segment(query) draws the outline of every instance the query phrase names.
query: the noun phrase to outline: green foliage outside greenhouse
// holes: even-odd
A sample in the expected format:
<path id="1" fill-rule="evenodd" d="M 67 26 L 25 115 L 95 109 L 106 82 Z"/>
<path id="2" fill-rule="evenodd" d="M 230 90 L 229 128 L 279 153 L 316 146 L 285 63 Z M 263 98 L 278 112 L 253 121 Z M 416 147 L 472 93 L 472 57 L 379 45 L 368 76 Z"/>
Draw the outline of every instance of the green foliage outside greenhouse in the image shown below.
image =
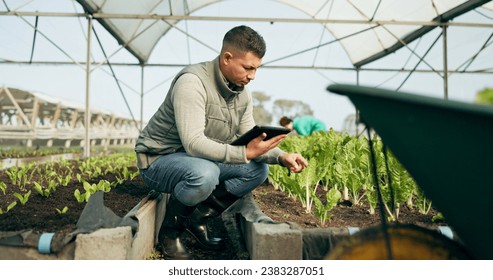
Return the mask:
<path id="1" fill-rule="evenodd" d="M 476 96 L 476 103 L 483 104 L 493 105 L 493 89 L 489 88 L 486 88 L 478 92 Z"/>

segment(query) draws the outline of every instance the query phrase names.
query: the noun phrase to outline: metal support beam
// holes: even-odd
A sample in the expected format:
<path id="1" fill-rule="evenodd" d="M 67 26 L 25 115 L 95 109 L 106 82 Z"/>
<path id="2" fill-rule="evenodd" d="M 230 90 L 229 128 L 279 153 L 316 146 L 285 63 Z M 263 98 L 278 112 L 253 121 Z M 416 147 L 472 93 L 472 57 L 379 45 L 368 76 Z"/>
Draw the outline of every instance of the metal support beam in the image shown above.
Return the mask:
<path id="1" fill-rule="evenodd" d="M 453 26 L 476 27 L 482 27 L 489 28 L 493 27 L 493 23 L 480 23 L 458 22 L 443 22 L 421 21 L 411 21 L 375 20 L 370 21 L 366 20 L 349 20 L 327 19 L 305 18 L 273 18 L 251 17 L 232 17 L 210 16 L 178 15 L 141 14 L 123 14 L 101 13 L 93 13 L 92 16 L 95 19 L 144 19 L 153 20 L 176 21 L 182 20 L 193 21 L 219 21 L 250 22 L 265 22 L 270 23 L 275 22 L 298 23 L 336 24 L 361 24 L 384 25 L 402 25 L 425 26 Z M 15 16 L 25 16 L 30 17 L 37 16 L 60 17 L 87 17 L 86 13 L 68 13 L 44 12 L 0 11 L 0 16 L 4 15 Z"/>
<path id="2" fill-rule="evenodd" d="M 3 90 L 12 103 L 16 110 L 16 115 L 19 116 L 24 123 L 23 126 L 30 127 L 32 126 L 30 121 L 25 114 L 24 111 L 19 105 L 17 101 L 14 97 L 10 91 L 7 87 L 4 87 Z M 20 126 L 22 125 L 17 124 Z"/>
<path id="3" fill-rule="evenodd" d="M 89 134 L 91 123 L 90 100 L 90 86 L 91 64 L 91 43 L 92 21 L 92 16 L 87 17 L 88 22 L 87 33 L 87 41 L 86 64 L 86 88 L 85 111 L 85 129 L 84 152 L 84 157 L 86 158 L 90 157 L 90 134 Z"/>
<path id="4" fill-rule="evenodd" d="M 262 65 L 261 69 L 286 69 L 309 70 L 323 70 L 346 71 L 355 71 L 355 67 L 320 66 L 286 65 Z M 399 72 L 403 73 L 408 72 L 429 73 L 444 72 L 440 69 L 433 70 L 425 69 L 399 68 L 381 68 L 359 67 L 359 71 L 378 72 Z M 74 62 L 48 61 L 34 61 L 31 63 L 28 61 L 10 61 L 0 60 L 0 64 L 17 64 L 26 65 L 28 64 L 41 66 L 45 65 L 70 66 L 74 65 Z M 491 68 L 473 70 L 448 70 L 448 74 L 493 74 L 493 67 Z M 188 64 L 152 63 L 149 63 L 144 65 L 147 67 L 168 67 L 183 68 L 190 65 Z M 140 66 L 140 63 L 122 63 L 114 62 L 110 65 L 122 67 L 131 67 Z M 108 65 L 107 63 L 102 64 L 93 62 L 91 66 Z M 78 62 L 78 64 L 83 64 L 86 62 Z M 139 93 L 136 89 L 135 93 Z"/>
<path id="5" fill-rule="evenodd" d="M 442 27 L 442 31 L 443 37 L 442 35 L 443 41 L 443 73 L 444 91 L 444 98 L 448 100 L 448 75 L 449 77 L 448 70 L 448 59 L 447 40 L 447 26 L 443 26 L 445 27 Z"/>
<path id="6" fill-rule="evenodd" d="M 360 114 L 359 110 L 355 107 L 356 110 L 355 115 L 355 135 L 359 136 L 359 125 L 361 120 L 360 119 Z M 360 83 L 360 67 L 356 67 L 356 85 L 359 85 Z"/>
<path id="7" fill-rule="evenodd" d="M 144 120 L 143 115 L 144 105 L 144 65 L 141 65 L 141 93 L 140 100 L 141 104 L 140 113 L 140 126 L 139 130 L 142 131 L 144 127 Z"/>
<path id="8" fill-rule="evenodd" d="M 38 28 L 38 24 L 39 16 L 36 16 L 35 23 L 33 39 L 32 47 L 31 52 L 30 61 L 32 62 L 33 57 L 34 53 L 35 45 L 36 41 L 36 37 Z"/>

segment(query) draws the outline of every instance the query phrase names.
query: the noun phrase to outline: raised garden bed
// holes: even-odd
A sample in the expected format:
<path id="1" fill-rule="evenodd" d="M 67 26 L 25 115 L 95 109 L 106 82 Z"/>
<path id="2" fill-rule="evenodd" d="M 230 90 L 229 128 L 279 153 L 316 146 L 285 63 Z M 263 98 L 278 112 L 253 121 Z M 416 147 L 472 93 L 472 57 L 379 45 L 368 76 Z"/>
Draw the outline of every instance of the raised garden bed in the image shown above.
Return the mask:
<path id="1" fill-rule="evenodd" d="M 76 246 L 88 246 L 96 239 L 103 240 L 106 244 L 108 235 L 118 238 L 114 242 L 126 243 L 126 247 L 112 246 L 112 254 L 103 257 L 117 259 L 124 258 L 157 259 L 161 258 L 159 250 L 153 249 L 156 229 L 162 216 L 163 204 L 159 199 L 155 200 L 144 201 L 149 191 L 138 176 L 133 179 L 120 184 L 109 192 L 104 194 L 104 205 L 113 211 L 117 216 L 122 217 L 131 211 L 137 204 L 148 218 L 145 225 L 139 220 L 139 230 L 147 227 L 145 236 L 137 234 L 140 240 L 133 238 L 132 228 L 114 229 L 116 228 L 102 229 L 88 235 L 78 235 L 82 237 L 87 237 L 89 241 L 72 242 L 65 248 L 51 248 L 57 253 L 51 254 L 39 254 L 37 246 L 39 235 L 45 232 L 51 232 L 56 233 L 52 240 L 63 240 L 69 234 L 77 230 L 76 225 L 84 208 L 85 203 L 78 203 L 74 197 L 74 188 L 80 188 L 80 184 L 75 180 L 67 186 L 61 186 L 49 197 L 44 197 L 33 193 L 26 205 L 18 205 L 10 211 L 0 215 L 0 231 L 3 236 L 7 232 L 28 230 L 35 234 L 25 240 L 29 250 L 29 254 L 19 255 L 19 258 L 44 259 L 42 258 L 69 259 L 79 258 L 92 259 L 103 258 L 101 254 L 91 248 L 92 254 L 76 254 Z M 268 183 L 259 187 L 253 191 L 252 198 L 266 217 L 278 223 L 296 224 L 303 228 L 311 229 L 338 228 L 365 228 L 380 224 L 380 218 L 378 214 L 370 215 L 364 206 L 352 206 L 343 201 L 331 210 L 332 218 L 322 224 L 318 218 L 311 213 L 307 213 L 301 204 Z M 225 220 L 219 219 L 214 220 L 211 225 L 215 233 L 235 235 L 231 239 L 231 245 L 219 252 L 205 250 L 197 247 L 193 239 L 185 235 L 185 242 L 196 259 L 212 260 L 247 259 L 258 256 L 252 256 L 244 242 L 244 229 L 237 225 L 234 215 Z M 446 225 L 443 221 L 433 223 L 432 218 L 437 213 L 434 209 L 425 215 L 419 214 L 417 210 L 409 209 L 402 207 L 398 222 L 414 224 L 426 227 L 436 227 Z M 134 247 L 132 242 L 144 243 L 144 247 L 148 248 L 145 254 L 136 255 L 127 248 Z M 12 196 L 13 188 L 6 188 L 6 195 L 0 197 L 0 204 L 5 211 L 5 204 L 11 203 L 4 198 Z M 1 248 L 4 253 L 1 258 L 13 258 L 12 251 L 13 246 Z M 104 174 L 97 179 L 111 181 L 115 179 L 113 174 Z M 5 182 L 10 180 L 5 173 L 0 173 L 0 180 Z M 56 209 L 62 210 L 65 206 L 70 210 L 61 215 Z M 137 171 L 132 166 L 131 171 Z"/>
<path id="2" fill-rule="evenodd" d="M 93 170 L 88 166 L 96 163 L 82 160 L 73 161 L 64 160 L 24 169 L 15 167 L 0 171 L 0 181 L 2 185 L 0 193 L 0 243 L 2 247 L 1 259 L 18 258 L 53 258 L 70 259 L 78 256 L 73 248 L 79 234 L 89 234 L 101 228 L 128 227 L 122 231 L 133 243 L 141 219 L 147 219 L 150 213 L 152 224 L 152 236 L 148 238 L 152 250 L 154 229 L 156 201 L 149 200 L 149 190 L 136 174 L 137 170 L 134 166 L 125 167 L 109 164 L 101 169 Z M 99 202 L 94 198 L 90 208 L 83 199 L 90 191 L 94 197 L 100 197 Z M 22 253 L 16 254 L 16 249 L 34 249 L 46 255 L 37 255 L 29 250 L 28 255 Z M 105 185 L 106 191 L 94 192 L 95 185 Z M 42 250 L 41 241 L 47 238 L 48 242 Z M 77 190 L 80 194 L 81 201 L 74 195 Z M 90 211 L 97 211 L 100 216 L 93 215 Z M 82 220 L 82 213 L 87 213 Z M 58 155 L 51 155 L 60 159 Z M 127 253 L 133 258 L 132 253 Z M 111 168 L 111 172 L 105 171 Z M 99 175 L 94 174 L 99 171 Z M 143 258 L 148 256 L 139 256 Z"/>

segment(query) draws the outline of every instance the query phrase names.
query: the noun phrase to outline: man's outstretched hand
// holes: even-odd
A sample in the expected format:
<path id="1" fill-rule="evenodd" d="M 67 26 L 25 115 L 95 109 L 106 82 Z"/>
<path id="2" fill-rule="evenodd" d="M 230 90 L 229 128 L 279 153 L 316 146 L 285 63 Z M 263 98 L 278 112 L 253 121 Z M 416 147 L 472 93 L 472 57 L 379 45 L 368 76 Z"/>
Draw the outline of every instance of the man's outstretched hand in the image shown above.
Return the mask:
<path id="1" fill-rule="evenodd" d="M 302 155 L 295 153 L 285 153 L 280 156 L 279 157 L 279 162 L 284 166 L 288 168 L 291 172 L 298 173 L 308 166 L 308 162 Z"/>

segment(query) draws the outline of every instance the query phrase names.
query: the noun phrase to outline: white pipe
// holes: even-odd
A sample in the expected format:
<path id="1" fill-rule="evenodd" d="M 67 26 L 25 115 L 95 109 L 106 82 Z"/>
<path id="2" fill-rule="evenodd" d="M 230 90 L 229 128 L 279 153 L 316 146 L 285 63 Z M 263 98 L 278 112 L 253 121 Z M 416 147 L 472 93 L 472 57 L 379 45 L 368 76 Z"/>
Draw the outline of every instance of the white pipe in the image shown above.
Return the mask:
<path id="1" fill-rule="evenodd" d="M 204 16 L 178 15 L 139 14 L 123 14 L 101 13 L 93 13 L 92 16 L 97 19 L 145 19 L 164 20 L 175 21 L 184 20 L 209 21 L 262 22 L 266 22 L 309 23 L 336 24 L 361 24 L 384 25 L 402 25 L 425 26 L 452 26 L 475 27 L 480 27 L 489 28 L 493 27 L 493 23 L 449 22 L 421 21 L 377 20 L 379 21 L 358 20 L 348 20 L 326 19 L 304 18 L 283 18 L 239 17 Z M 46 12 L 28 12 L 12 11 L 8 12 L 2 11 L 0 15 L 15 16 L 38 16 L 61 17 L 84 17 L 87 15 L 83 13 L 68 13 Z"/>
<path id="2" fill-rule="evenodd" d="M 84 157 L 86 158 L 90 157 L 90 136 L 89 132 L 91 116 L 90 107 L 90 86 L 91 64 L 91 43 L 92 21 L 92 17 L 88 15 L 87 41 L 86 64 L 86 88 L 85 111 L 85 132 L 84 153 Z"/>
<path id="3" fill-rule="evenodd" d="M 447 26 L 442 27 L 443 37 L 443 64 L 443 71 L 444 91 L 444 98 L 448 100 L 448 74 L 449 76 L 448 69 L 448 59 L 447 40 Z"/>

